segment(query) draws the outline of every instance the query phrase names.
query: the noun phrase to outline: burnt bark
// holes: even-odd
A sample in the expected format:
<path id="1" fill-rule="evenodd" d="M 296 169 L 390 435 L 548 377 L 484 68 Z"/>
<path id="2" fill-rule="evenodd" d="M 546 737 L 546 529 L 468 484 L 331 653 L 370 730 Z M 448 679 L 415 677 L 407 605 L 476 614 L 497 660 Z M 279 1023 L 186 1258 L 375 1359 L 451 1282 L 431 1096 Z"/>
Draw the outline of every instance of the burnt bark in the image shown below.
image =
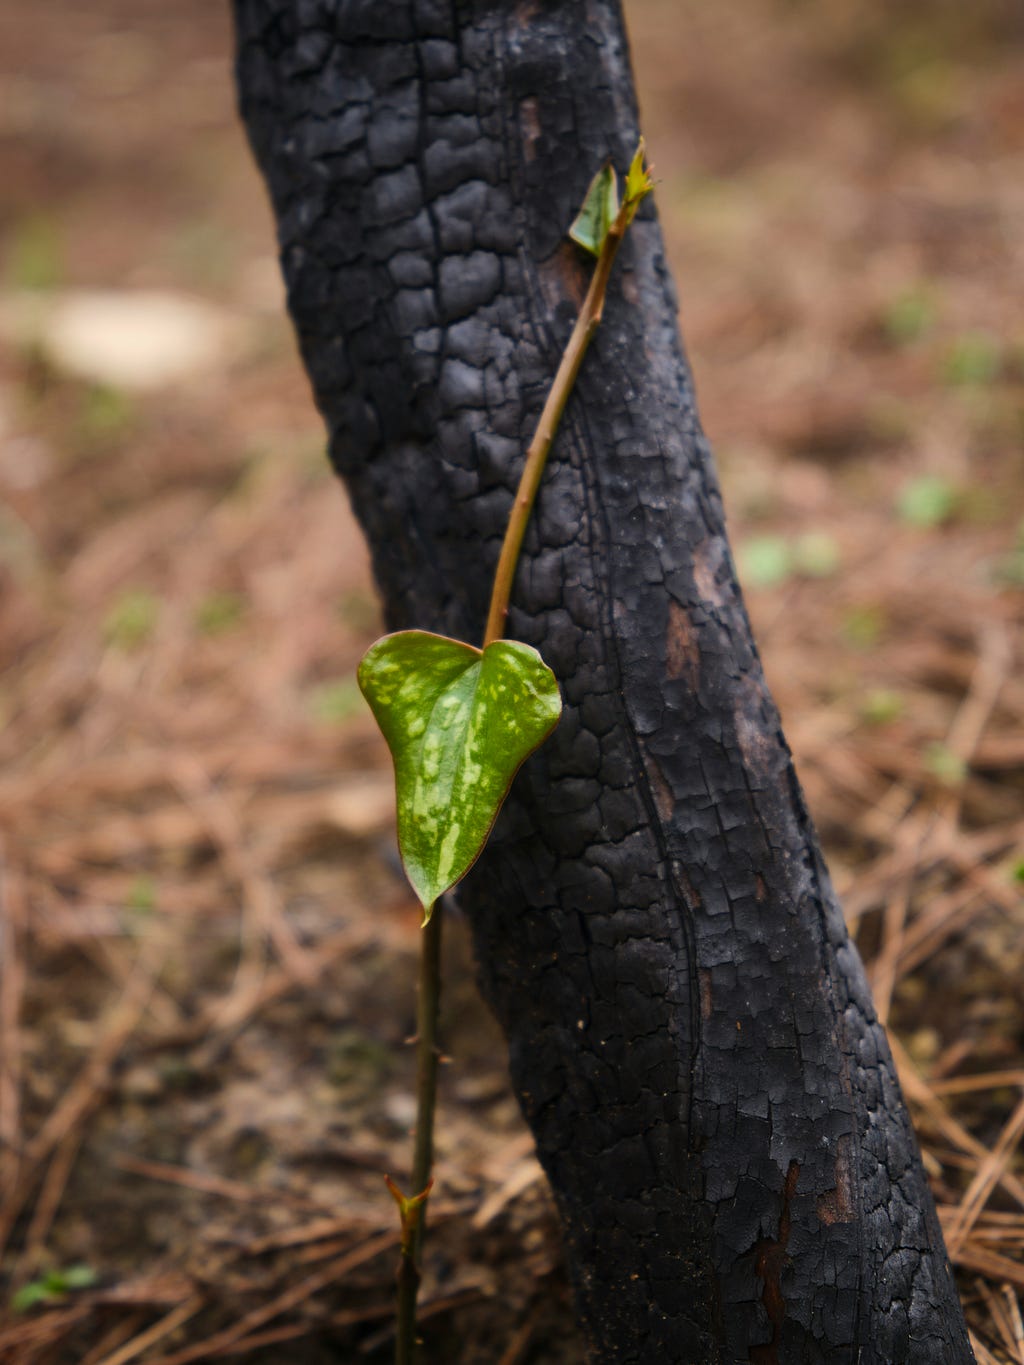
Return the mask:
<path id="1" fill-rule="evenodd" d="M 614 275 L 607 311 L 556 442 L 517 580 L 509 634 L 537 646 L 559 677 L 567 711 L 553 739 L 523 768 L 490 845 L 458 895 L 472 926 L 482 985 L 508 1036 L 513 1080 L 561 1211 L 580 1318 L 595 1362 L 954 1364 L 973 1358 L 892 1060 L 826 873 L 750 632 L 725 538 L 721 500 L 676 326 L 676 303 L 651 205 L 631 229 Z M 584 289 L 588 266 L 563 238 L 592 174 L 609 155 L 622 168 L 636 145 L 638 122 L 622 19 L 616 0 L 236 0 L 241 107 L 277 213 L 289 304 L 337 465 L 368 538 L 389 624 L 481 637 L 489 586 L 523 453 Z"/>

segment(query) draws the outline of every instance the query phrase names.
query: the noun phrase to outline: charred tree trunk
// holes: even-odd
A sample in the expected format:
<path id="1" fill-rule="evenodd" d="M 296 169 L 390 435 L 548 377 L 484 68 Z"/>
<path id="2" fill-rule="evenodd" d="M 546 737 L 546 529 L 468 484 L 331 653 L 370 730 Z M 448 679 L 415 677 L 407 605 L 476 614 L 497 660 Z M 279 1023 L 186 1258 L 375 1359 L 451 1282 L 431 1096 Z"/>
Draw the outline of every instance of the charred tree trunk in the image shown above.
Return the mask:
<path id="1" fill-rule="evenodd" d="M 677 330 L 676 303 L 653 210 L 646 208 L 626 241 L 603 322 L 558 436 L 517 581 L 509 634 L 537 646 L 560 679 L 567 711 L 554 739 L 523 769 L 491 844 L 459 894 L 472 925 L 482 985 L 509 1038 L 513 1080 L 560 1207 L 581 1320 L 596 1362 L 929 1365 L 972 1360 L 943 1244 L 886 1042 L 824 868 L 753 642 L 725 540 L 721 502 Z M 242 109 L 277 212 L 290 307 L 337 464 L 369 540 L 389 623 L 481 637 L 489 584 L 525 447 L 585 286 L 587 266 L 563 238 L 593 172 L 609 155 L 624 166 L 639 134 L 626 40 L 616 0 L 236 0 Z"/>

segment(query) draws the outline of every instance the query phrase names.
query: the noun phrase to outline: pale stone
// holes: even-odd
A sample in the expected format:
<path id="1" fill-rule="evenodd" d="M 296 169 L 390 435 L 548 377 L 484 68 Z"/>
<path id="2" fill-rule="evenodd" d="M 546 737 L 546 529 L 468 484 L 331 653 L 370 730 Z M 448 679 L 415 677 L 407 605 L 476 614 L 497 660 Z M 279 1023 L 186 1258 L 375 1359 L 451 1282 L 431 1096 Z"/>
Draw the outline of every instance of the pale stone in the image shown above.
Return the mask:
<path id="1" fill-rule="evenodd" d="M 204 301 L 169 292 L 97 290 L 11 297 L 0 309 L 0 333 L 18 344 L 39 346 L 58 369 L 87 380 L 127 390 L 149 390 L 169 386 L 225 363 L 237 347 L 240 329 L 237 319 Z"/>

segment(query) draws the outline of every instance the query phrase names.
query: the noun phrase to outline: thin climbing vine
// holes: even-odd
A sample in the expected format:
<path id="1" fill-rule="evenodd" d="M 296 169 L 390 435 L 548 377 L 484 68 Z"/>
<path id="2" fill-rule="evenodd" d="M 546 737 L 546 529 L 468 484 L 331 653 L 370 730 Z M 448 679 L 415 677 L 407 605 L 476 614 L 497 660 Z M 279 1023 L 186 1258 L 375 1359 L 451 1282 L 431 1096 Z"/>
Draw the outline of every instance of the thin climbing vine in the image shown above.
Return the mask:
<path id="1" fill-rule="evenodd" d="M 562 710 L 558 682 L 535 648 L 502 638 L 522 543 L 554 437 L 587 349 L 601 321 L 612 264 L 631 221 L 653 186 L 641 139 L 626 175 L 621 204 L 617 173 L 609 162 L 596 173 L 568 236 L 597 259 L 589 286 L 530 443 L 495 574 L 482 647 L 415 629 L 385 636 L 369 648 L 358 669 L 358 681 L 392 753 L 395 768 L 399 847 L 406 873 L 424 911 L 417 1019 L 417 1110 L 411 1196 L 387 1178 L 401 1222 L 395 1365 L 412 1365 L 416 1341 L 416 1306 L 425 1215 L 432 1184 L 433 1136 L 438 1064 L 437 1021 L 440 988 L 441 896 L 459 882 L 480 855 L 517 770 L 554 730 Z"/>

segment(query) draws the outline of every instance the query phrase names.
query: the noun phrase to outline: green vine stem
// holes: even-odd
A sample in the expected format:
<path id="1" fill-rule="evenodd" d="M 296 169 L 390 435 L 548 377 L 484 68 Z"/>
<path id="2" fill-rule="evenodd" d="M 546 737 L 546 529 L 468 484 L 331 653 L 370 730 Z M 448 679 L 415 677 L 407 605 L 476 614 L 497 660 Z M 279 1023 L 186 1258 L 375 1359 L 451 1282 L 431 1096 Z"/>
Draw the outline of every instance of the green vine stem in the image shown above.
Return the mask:
<path id="1" fill-rule="evenodd" d="M 572 233 L 598 257 L 587 293 L 557 370 L 528 450 L 495 574 L 483 648 L 503 639 L 511 594 L 525 532 L 534 505 L 549 452 L 590 342 L 601 322 L 612 264 L 640 202 L 653 187 L 649 172 L 644 166 L 642 140 L 631 165 L 621 208 L 610 196 L 617 196 L 614 173 L 607 165 L 593 181 L 583 213 L 589 211 L 599 219 L 598 238 L 586 240 Z M 397 1275 L 398 1293 L 395 1365 L 413 1365 L 416 1343 L 416 1304 L 420 1281 L 420 1257 L 431 1178 L 438 1064 L 437 1027 L 440 990 L 440 964 L 442 905 L 438 901 L 423 930 L 419 984 L 417 1045 L 417 1104 L 411 1197 L 403 1195 L 389 1178 L 388 1185 L 398 1205 L 402 1224 L 401 1255 Z"/>
<path id="2" fill-rule="evenodd" d="M 415 1138 L 412 1188 L 416 1191 L 424 1191 L 430 1179 L 433 1160 L 433 1137 L 438 1068 L 440 1057 L 437 1041 L 437 1027 L 440 991 L 440 962 L 443 918 L 442 907 L 438 905 L 428 924 L 424 927 L 421 953 L 418 1016 L 417 1124 Z M 422 1235 L 422 1216 L 418 1225 L 417 1246 Z"/>
<path id="3" fill-rule="evenodd" d="M 433 1148 L 439 1057 L 437 1034 L 441 978 L 440 971 L 443 907 L 439 901 L 423 929 L 417 1014 L 417 1106 L 412 1177 L 412 1189 L 417 1192 L 410 1198 L 402 1198 L 390 1181 L 389 1186 L 398 1203 L 402 1224 L 402 1245 L 397 1277 L 398 1297 L 397 1310 L 396 1365 L 411 1365 L 414 1358 L 416 1331 L 416 1304 L 420 1280 L 420 1254 L 426 1218 L 426 1205 L 432 1183 Z"/>
<path id="4" fill-rule="evenodd" d="M 627 196 L 604 237 L 589 287 L 545 402 L 536 430 L 527 451 L 526 459 L 496 569 L 483 647 L 503 637 L 512 588 L 524 536 L 552 444 L 585 355 L 601 321 L 612 265 L 637 206 L 636 201 Z"/>
<path id="5" fill-rule="evenodd" d="M 440 964 L 443 918 L 443 906 L 439 904 L 423 932 L 421 954 L 418 1011 L 418 1053 L 417 1108 L 412 1187 L 416 1192 L 429 1188 L 433 1163 L 434 1129 L 437 1089 L 437 1077 L 440 1055 L 437 1039 L 437 1026 L 440 996 Z M 413 1258 L 418 1267 L 426 1214 L 425 1203 L 416 1225 L 412 1246 Z"/>

